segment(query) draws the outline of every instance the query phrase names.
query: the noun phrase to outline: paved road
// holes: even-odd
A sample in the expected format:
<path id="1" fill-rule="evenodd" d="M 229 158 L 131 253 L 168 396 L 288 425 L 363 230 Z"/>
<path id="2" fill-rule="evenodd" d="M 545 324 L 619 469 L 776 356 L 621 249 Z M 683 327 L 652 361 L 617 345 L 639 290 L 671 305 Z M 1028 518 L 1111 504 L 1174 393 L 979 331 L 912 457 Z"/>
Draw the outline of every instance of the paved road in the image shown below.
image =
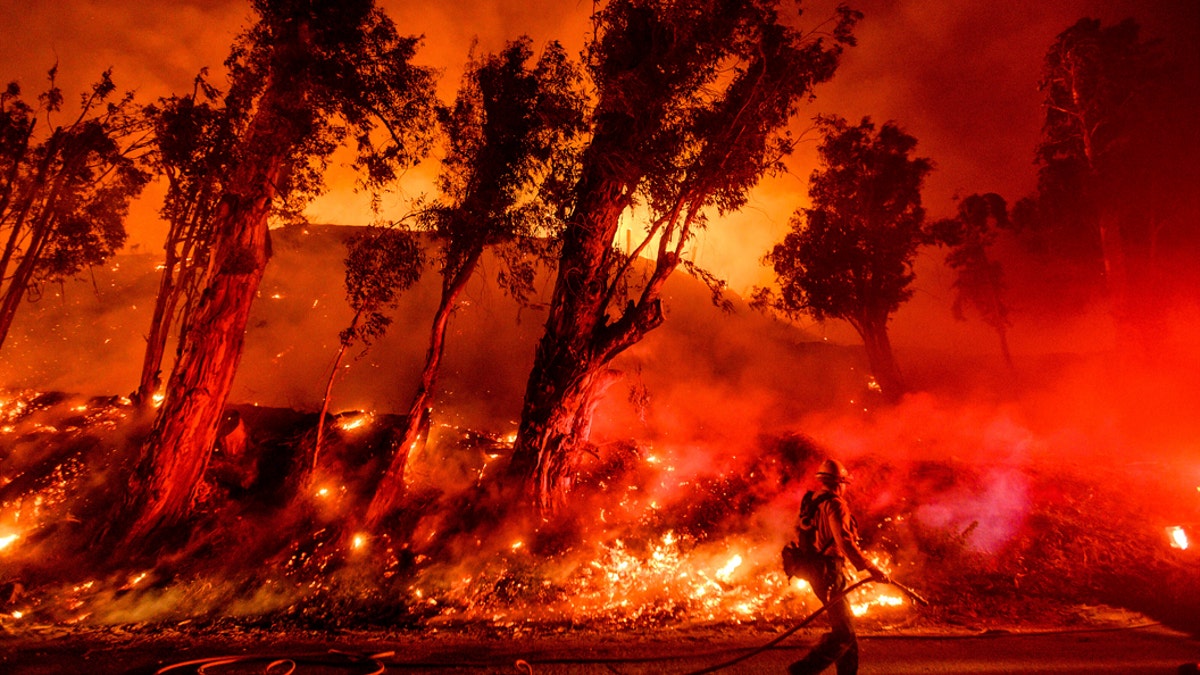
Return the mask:
<path id="1" fill-rule="evenodd" d="M 649 631 L 639 635 L 622 632 L 581 634 L 574 632 L 526 639 L 438 634 L 416 635 L 343 634 L 336 637 L 312 635 L 275 640 L 271 634 L 243 635 L 240 640 L 210 635 L 206 637 L 135 635 L 127 639 L 110 635 L 101 640 L 76 636 L 41 639 L 0 640 L 0 673 L 15 675 L 54 675 L 65 673 L 151 675 L 165 666 L 223 655 L 258 655 L 257 660 L 207 668 L 206 675 L 279 674 L 289 672 L 287 663 L 267 669 L 274 657 L 290 657 L 297 662 L 294 675 L 342 675 L 373 672 L 371 664 L 330 653 L 331 648 L 363 654 L 394 652 L 378 660 L 387 673 L 489 674 L 580 675 L 598 673 L 621 675 L 680 675 L 724 662 L 770 640 L 772 634 L 750 629 L 697 632 Z M 1157 627 L 1139 629 L 1030 635 L 1001 634 L 978 637 L 931 638 L 907 636 L 863 638 L 861 675 L 941 674 L 946 675 L 999 674 L 1028 675 L 1175 675 L 1181 664 L 1200 662 L 1200 640 Z M 816 635 L 793 636 L 782 645 L 718 672 L 725 674 L 783 674 L 788 663 L 800 657 Z M 196 666 L 168 670 L 171 675 L 197 673 Z M 532 670 L 516 667 L 517 659 L 527 659 Z"/>
<path id="2" fill-rule="evenodd" d="M 1031 675 L 1143 675 L 1178 673 L 1180 664 L 1200 662 L 1200 642 L 1175 632 L 1156 628 L 1135 630 L 1034 635 L 996 635 L 972 638 L 875 637 L 862 639 L 860 675 L 899 675 L 922 674 L 964 675 L 982 674 Z M 578 673 L 679 674 L 709 667 L 738 656 L 748 645 L 744 639 L 731 643 L 695 646 L 691 653 L 704 656 L 657 661 L 649 663 L 534 664 L 535 675 L 562 675 Z M 787 664 L 803 655 L 813 638 L 797 639 L 718 672 L 729 674 L 784 674 Z M 682 654 L 689 650 L 663 647 L 660 654 Z"/>

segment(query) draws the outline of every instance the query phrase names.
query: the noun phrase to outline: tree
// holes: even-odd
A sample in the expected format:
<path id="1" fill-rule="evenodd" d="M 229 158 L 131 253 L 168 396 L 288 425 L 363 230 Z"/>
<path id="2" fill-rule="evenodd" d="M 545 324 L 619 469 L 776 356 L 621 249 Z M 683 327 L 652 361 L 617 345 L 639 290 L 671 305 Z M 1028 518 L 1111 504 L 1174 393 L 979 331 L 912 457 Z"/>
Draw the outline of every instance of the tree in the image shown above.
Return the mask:
<path id="1" fill-rule="evenodd" d="M 918 141 L 891 121 L 878 128 L 867 117 L 854 127 L 838 116 L 818 118 L 818 127 L 823 137 L 819 149 L 821 167 L 811 174 L 809 191 L 812 207 L 797 210 L 789 222 L 790 232 L 765 258 L 774 268 L 781 291 L 774 306 L 788 315 L 807 314 L 818 320 L 833 318 L 848 321 L 863 339 L 870 367 L 883 394 L 893 401 L 904 391 L 904 382 L 892 350 L 887 330 L 891 314 L 912 296 L 912 263 L 920 244 L 928 239 L 920 195 L 923 180 L 933 168 L 930 159 L 910 157 Z"/>
<path id="2" fill-rule="evenodd" d="M 18 85 L 12 82 L 0 96 L 0 240 L 4 241 L 0 261 L 0 346 L 4 343 L 23 299 L 40 297 L 44 285 L 70 278 L 88 267 L 104 262 L 124 244 L 126 237 L 124 222 L 129 205 L 150 179 L 139 163 L 146 150 L 146 121 L 134 105 L 131 93 L 114 97 L 116 88 L 107 70 L 82 98 L 78 113 L 59 125 L 55 120 L 63 110 L 63 94 L 55 83 L 56 69 L 50 69 L 50 87 L 38 97 L 36 108 L 22 101 Z M 49 126 L 44 135 L 38 133 L 38 120 L 45 119 Z"/>
<path id="3" fill-rule="evenodd" d="M 570 486 L 573 464 L 588 438 L 594 407 L 617 374 L 608 364 L 662 322 L 661 288 L 678 266 L 695 230 L 705 227 L 710 210 L 722 214 L 742 207 L 748 192 L 764 174 L 777 169 L 792 145 L 785 126 L 815 84 L 831 78 L 859 14 L 840 7 L 831 32 L 804 34 L 778 20 L 776 0 L 677 2 L 662 0 L 612 0 L 596 13 L 587 62 L 597 103 L 591 113 L 591 136 L 583 154 L 562 236 L 556 279 L 545 332 L 537 347 L 509 472 L 521 481 L 539 509 L 552 509 Z M 637 205 L 648 221 L 641 242 L 624 253 L 614 244 L 619 220 Z M 648 250 L 656 250 L 652 268 L 641 279 L 636 261 Z"/>
<path id="4" fill-rule="evenodd" d="M 419 280 L 423 258 L 419 242 L 411 232 L 395 227 L 379 227 L 373 226 L 353 237 L 348 243 L 348 256 L 345 261 L 347 298 L 354 313 L 349 324 L 339 335 L 339 347 L 326 385 L 312 455 L 307 467 L 310 478 L 316 470 L 324 434 L 325 421 L 334 386 L 346 352 L 355 342 L 361 342 L 367 348 L 384 333 L 392 319 L 384 312 L 395 307 L 400 292 L 410 287 Z"/>
<path id="5" fill-rule="evenodd" d="M 1004 284 L 1001 264 L 989 257 L 988 250 L 1001 229 L 1010 227 L 1006 202 L 999 194 L 972 194 L 961 201 L 955 217 L 938 221 L 931 226 L 932 240 L 951 249 L 946 258 L 947 265 L 957 272 L 953 287 L 956 293 L 952 308 L 956 319 L 964 320 L 964 308 L 969 305 L 975 308 L 984 322 L 998 333 L 1003 359 L 1010 368 L 1014 366 L 1007 338 L 1007 329 L 1011 325 L 1008 308 L 1003 299 Z"/>
<path id="6" fill-rule="evenodd" d="M 583 132 L 584 102 L 579 86 L 580 74 L 559 43 L 550 43 L 534 65 L 528 37 L 511 42 L 500 52 L 470 62 L 454 106 L 440 114 L 448 145 L 439 180 L 442 201 L 423 212 L 423 224 L 439 243 L 442 290 L 432 323 L 426 358 L 418 386 L 410 405 L 403 435 L 393 448 L 391 458 L 368 509 L 366 527 L 374 527 L 400 504 L 407 458 L 424 444 L 450 318 L 469 279 L 474 275 L 486 248 L 496 249 L 501 260 L 501 285 L 519 300 L 530 294 L 534 276 L 530 260 L 546 237 L 557 230 L 577 149 L 576 137 Z"/>
<path id="7" fill-rule="evenodd" d="M 150 326 L 138 387 L 132 398 L 141 405 L 151 402 L 161 389 L 161 369 L 172 329 L 177 325 L 183 329 L 198 297 L 213 242 L 213 218 L 236 150 L 238 133 L 243 130 L 245 115 L 214 103 L 219 93 L 207 83 L 202 72 L 196 79 L 193 92 L 185 96 L 164 98 L 146 111 L 154 126 L 154 152 L 151 156 L 155 170 L 167 178 L 167 191 L 160 213 L 168 224 L 168 233 L 164 244 L 165 256 Z"/>
<path id="8" fill-rule="evenodd" d="M 1035 158 L 1040 168 L 1037 198 L 1019 206 L 1023 221 L 1051 234 L 1053 245 L 1068 255 L 1076 251 L 1097 261 L 1118 317 L 1126 315 L 1129 309 L 1131 274 L 1145 276 L 1147 259 L 1130 261 L 1131 244 L 1155 235 L 1144 231 L 1159 224 L 1145 216 L 1159 212 L 1148 199 L 1130 199 L 1142 184 L 1174 182 L 1162 173 L 1163 162 L 1148 164 L 1137 157 L 1148 147 L 1157 147 L 1159 160 L 1172 153 L 1162 137 L 1153 138 L 1170 116 L 1160 110 L 1164 71 L 1156 44 L 1141 40 L 1139 26 L 1131 18 L 1110 27 L 1086 17 L 1058 35 L 1046 54 L 1040 87 L 1044 94 L 1045 122 Z"/>
<path id="9" fill-rule="evenodd" d="M 310 195 L 320 189 L 320 174 L 329 155 L 347 138 L 353 138 L 358 150 L 356 165 L 364 170 L 368 184 L 379 185 L 395 178 L 397 170 L 416 161 L 427 145 L 423 132 L 431 113 L 432 73 L 410 63 L 419 39 L 399 36 L 393 23 L 369 0 L 254 0 L 258 22 L 237 41 L 228 62 L 232 84 L 225 106 L 247 112 L 247 125 L 240 138 L 241 148 L 221 194 L 213 222 L 214 244 L 200 299 L 191 317 L 156 422 L 143 446 L 129 502 L 137 516 L 125 539 L 139 542 L 158 529 L 176 523 L 185 515 L 210 457 L 222 412 L 240 359 L 248 315 L 269 257 L 268 218 L 278 197 Z"/>

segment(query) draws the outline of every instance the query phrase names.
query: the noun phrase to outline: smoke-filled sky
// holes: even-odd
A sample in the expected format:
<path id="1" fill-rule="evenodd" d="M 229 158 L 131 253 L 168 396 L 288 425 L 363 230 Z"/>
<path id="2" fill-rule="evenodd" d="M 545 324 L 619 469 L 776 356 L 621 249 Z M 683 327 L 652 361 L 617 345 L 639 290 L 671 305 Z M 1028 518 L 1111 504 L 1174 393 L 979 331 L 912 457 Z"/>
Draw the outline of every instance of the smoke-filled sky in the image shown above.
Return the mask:
<path id="1" fill-rule="evenodd" d="M 1040 125 L 1039 93 L 1036 88 L 1042 57 L 1056 35 L 1084 15 L 1114 22 L 1133 15 L 1143 26 L 1146 35 L 1165 39 L 1169 50 L 1195 57 L 1200 25 L 1200 5 L 1194 0 L 1025 0 L 1017 2 L 862 0 L 851 4 L 866 14 L 858 30 L 859 46 L 849 51 L 834 80 L 817 88 L 817 100 L 801 113 L 794 130 L 802 133 L 815 113 L 836 113 L 853 120 L 868 114 L 878 121 L 895 119 L 919 140 L 918 152 L 935 160 L 937 169 L 926 184 L 925 203 L 932 216 L 949 215 L 955 196 L 995 190 L 1013 202 L 1033 186 L 1032 153 Z M 252 19 L 246 0 L 180 0 L 168 3 L 133 2 L 129 0 L 0 0 L 0 78 L 20 81 L 29 97 L 41 89 L 46 69 L 58 62 L 60 82 L 68 94 L 79 91 L 109 66 L 119 87 L 136 89 L 142 101 L 188 89 L 199 68 L 212 68 L 214 82 L 222 82 L 221 65 L 233 36 Z M 451 99 L 472 43 L 488 51 L 525 32 L 538 43 L 557 38 L 576 53 L 589 35 L 592 3 L 568 0 L 460 0 L 456 2 L 382 1 L 403 31 L 426 36 L 418 61 L 442 69 L 440 96 Z M 782 234 L 792 211 L 806 200 L 807 179 L 814 166 L 815 141 L 810 135 L 789 163 L 789 173 L 764 182 L 745 211 L 717 224 L 697 243 L 697 262 L 725 276 L 738 293 L 770 280 L 759 259 Z M 357 225 L 370 219 L 361 196 L 353 194 L 353 178 L 343 168 L 329 177 L 331 192 L 314 204 L 309 213 L 314 221 Z M 133 213 L 130 243 L 157 250 L 162 232 L 155 215 L 161 192 L 151 189 Z M 431 189 L 433 165 L 409 173 L 385 207 L 400 214 L 409 198 Z M 832 1 L 806 2 L 802 22 L 811 27 L 831 15 Z"/>

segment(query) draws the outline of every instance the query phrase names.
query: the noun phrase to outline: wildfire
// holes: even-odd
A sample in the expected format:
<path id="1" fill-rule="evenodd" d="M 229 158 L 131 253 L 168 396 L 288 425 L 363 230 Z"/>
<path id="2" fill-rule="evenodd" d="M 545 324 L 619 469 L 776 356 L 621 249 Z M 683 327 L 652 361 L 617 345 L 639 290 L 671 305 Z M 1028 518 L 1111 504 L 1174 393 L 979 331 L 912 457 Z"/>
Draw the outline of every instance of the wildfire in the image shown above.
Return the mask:
<path id="1" fill-rule="evenodd" d="M 726 565 L 716 572 L 716 576 L 723 581 L 729 581 L 734 571 L 742 564 L 743 560 L 740 555 L 735 554 L 726 564 Z"/>
<path id="2" fill-rule="evenodd" d="M 851 609 L 854 616 L 862 616 L 866 614 L 872 606 L 885 607 L 898 607 L 904 605 L 904 598 L 900 596 L 881 595 L 881 594 L 864 602 L 851 604 Z"/>
<path id="3" fill-rule="evenodd" d="M 1182 527 L 1179 526 L 1167 527 L 1168 537 L 1172 548 L 1183 550 L 1187 550 L 1189 546 L 1189 541 L 1186 533 Z"/>
<path id="4" fill-rule="evenodd" d="M 338 427 L 344 431 L 351 431 L 362 427 L 366 425 L 371 421 L 372 415 L 368 413 L 355 416 L 354 417 L 339 421 Z"/>

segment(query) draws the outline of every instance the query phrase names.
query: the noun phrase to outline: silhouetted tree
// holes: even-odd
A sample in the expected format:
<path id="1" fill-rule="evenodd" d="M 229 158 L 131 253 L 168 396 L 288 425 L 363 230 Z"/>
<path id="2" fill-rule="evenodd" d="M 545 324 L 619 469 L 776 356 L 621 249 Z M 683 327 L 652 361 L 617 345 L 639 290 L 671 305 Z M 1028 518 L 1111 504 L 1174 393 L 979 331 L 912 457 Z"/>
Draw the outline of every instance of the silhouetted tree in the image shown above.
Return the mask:
<path id="1" fill-rule="evenodd" d="M 1045 121 L 1035 157 L 1039 167 L 1038 194 L 1014 207 L 1014 219 L 1059 255 L 1095 263 L 1084 278 L 1103 278 L 1117 318 L 1128 321 L 1135 306 L 1165 296 L 1159 265 L 1184 243 L 1191 252 L 1197 251 L 1193 221 L 1196 210 L 1195 191 L 1190 187 L 1196 180 L 1194 117 L 1182 102 L 1195 95 L 1173 77 L 1158 43 L 1141 39 L 1139 25 L 1130 18 L 1110 26 L 1086 17 L 1058 35 L 1046 54 L 1040 86 L 1044 94 Z"/>
<path id="2" fill-rule="evenodd" d="M 182 331 L 197 300 L 213 244 L 213 220 L 229 169 L 234 160 L 238 135 L 245 125 L 245 111 L 234 111 L 216 103 L 219 92 L 206 82 L 203 73 L 196 78 L 193 93 L 165 98 L 146 110 L 154 126 L 154 152 L 151 156 L 155 170 L 167 179 L 167 190 L 160 213 L 169 226 L 164 244 L 165 256 L 151 320 L 138 388 L 132 398 L 140 404 L 148 404 L 161 389 L 162 365 L 172 330 L 177 326 Z"/>
<path id="3" fill-rule="evenodd" d="M 348 256 L 345 260 L 347 299 L 354 313 L 348 326 L 340 333 L 338 350 L 325 388 L 312 455 L 307 465 L 309 476 L 317 468 L 331 396 L 346 352 L 356 342 L 362 343 L 366 349 L 382 336 L 392 321 L 386 312 L 396 306 L 399 293 L 415 284 L 420 278 L 423 256 L 419 242 L 412 233 L 393 224 L 389 227 L 373 226 L 355 235 L 348 243 Z"/>
<path id="4" fill-rule="evenodd" d="M 471 61 L 453 108 L 442 111 L 442 123 L 448 142 L 439 182 L 442 200 L 422 214 L 424 225 L 440 244 L 441 296 L 432 323 L 426 358 L 416 392 L 409 407 L 406 426 L 368 508 L 366 526 L 373 527 L 398 506 L 404 489 L 404 472 L 408 457 L 424 444 L 449 323 L 465 285 L 476 271 L 486 248 L 496 250 L 501 261 L 501 285 L 520 300 L 531 292 L 534 275 L 529 256 L 537 254 L 547 238 L 558 231 L 578 148 L 577 137 L 584 129 L 584 104 L 579 71 L 558 43 L 550 43 L 534 65 L 528 37 L 510 43 L 499 53 Z"/>
<path id="5" fill-rule="evenodd" d="M 290 193 L 311 194 L 320 188 L 320 176 L 328 156 L 348 138 L 353 138 L 359 151 L 356 165 L 365 170 L 367 182 L 377 184 L 393 179 L 398 169 L 414 162 L 425 150 L 424 130 L 431 115 L 432 72 L 410 64 L 419 39 L 399 36 L 393 23 L 369 0 L 254 0 L 258 21 L 238 40 L 228 62 L 232 85 L 226 107 L 250 111 L 237 158 L 231 167 L 213 219 L 214 244 L 200 299 L 190 318 L 159 414 L 144 447 L 129 500 L 138 515 L 126 537 L 135 541 L 185 516 L 208 462 L 242 350 L 247 318 L 269 257 L 268 218 L 277 199 Z"/>
<path id="6" fill-rule="evenodd" d="M 62 92 L 55 83 L 56 67 L 49 72 L 50 85 L 33 107 L 21 99 L 19 86 L 12 82 L 0 96 L 0 242 L 0 346 L 5 341 L 23 299 L 40 297 L 44 285 L 70 278 L 90 266 L 104 262 L 124 244 L 126 237 L 124 221 L 130 204 L 149 180 L 149 174 L 140 167 L 140 157 L 146 152 L 147 124 L 130 95 L 114 96 L 116 89 L 107 70 L 83 97 L 78 111 L 64 112 Z M 45 133 L 38 133 L 41 120 L 47 123 Z"/>
<path id="7" fill-rule="evenodd" d="M 891 315 L 912 296 L 912 262 L 920 245 L 928 239 L 920 194 L 922 183 L 933 167 L 929 159 L 911 157 L 918 141 L 891 121 L 877 129 L 868 117 L 853 127 L 840 117 L 819 117 L 817 125 L 824 138 L 819 147 L 821 167 L 811 174 L 809 191 L 812 207 L 799 209 L 790 220 L 790 230 L 782 243 L 776 245 L 765 259 L 773 266 L 781 290 L 773 305 L 787 315 L 807 314 L 818 320 L 833 318 L 850 322 L 863 340 L 872 372 L 883 394 L 893 401 L 904 391 L 904 382 L 892 350 L 887 328 Z"/>
<path id="8" fill-rule="evenodd" d="M 748 191 L 766 173 L 779 168 L 792 143 L 785 128 L 801 101 L 811 97 L 813 85 L 831 78 L 859 14 L 841 7 L 827 34 L 804 34 L 777 18 L 777 0 L 710 0 L 685 4 L 660 0 L 612 0 L 595 14 L 595 35 L 587 50 L 587 68 L 595 92 L 590 141 L 584 151 L 563 233 L 556 280 L 544 337 L 539 341 L 524 400 L 518 436 L 509 469 L 542 509 L 551 508 L 569 487 L 577 457 L 588 438 L 594 407 L 617 374 L 608 364 L 662 322 L 661 288 L 681 262 L 685 248 L 713 211 L 722 214 L 742 207 Z M 614 245 L 619 221 L 639 205 L 647 222 L 643 240 L 624 253 Z M 640 279 L 636 259 L 654 249 L 653 268 Z"/>
<path id="9" fill-rule="evenodd" d="M 965 319 L 964 308 L 968 305 L 974 307 L 983 321 L 998 333 L 1003 359 L 1010 368 L 1014 366 L 1008 342 L 1007 330 L 1010 325 L 1009 310 L 1003 299 L 1004 286 L 1001 264 L 988 256 L 988 251 L 1001 229 L 1010 227 L 1006 201 L 996 193 L 972 194 L 961 201 L 955 217 L 938 221 L 931 226 L 932 240 L 950 248 L 946 258 L 947 265 L 958 273 L 953 284 L 955 296 L 952 308 L 956 319 Z"/>

